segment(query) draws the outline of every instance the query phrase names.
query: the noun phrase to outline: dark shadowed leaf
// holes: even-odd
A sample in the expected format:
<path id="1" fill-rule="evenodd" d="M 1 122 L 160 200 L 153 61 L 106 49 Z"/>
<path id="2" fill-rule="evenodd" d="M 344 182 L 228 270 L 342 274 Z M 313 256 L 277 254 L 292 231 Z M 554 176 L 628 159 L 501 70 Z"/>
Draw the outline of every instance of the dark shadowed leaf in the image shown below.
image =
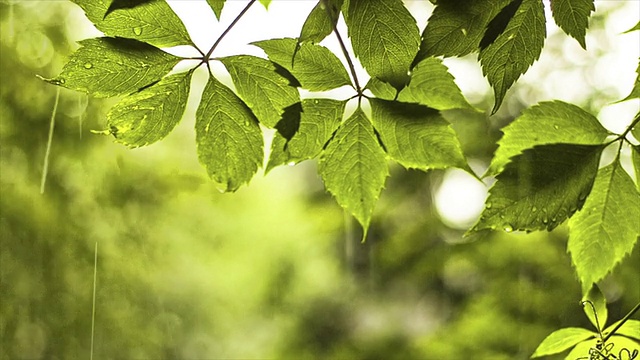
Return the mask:
<path id="1" fill-rule="evenodd" d="M 382 142 L 391 158 L 407 168 L 415 168 L 423 170 L 438 168 L 456 167 L 468 170 L 468 166 L 462 152 L 460 144 L 450 124 L 442 117 L 438 111 L 421 105 L 397 102 L 371 98 L 372 118 L 375 128 L 378 132 Z"/>
<path id="2" fill-rule="evenodd" d="M 483 212 L 480 219 L 471 231 L 486 229 L 500 229 L 508 232 L 516 230 L 529 231 L 553 229 L 581 208 L 592 187 L 596 176 L 599 160 L 603 147 L 596 145 L 552 144 L 537 146 L 513 157 L 501 173 L 497 175 L 495 183 L 492 187 Z"/>
<path id="3" fill-rule="evenodd" d="M 262 165 L 263 155 L 263 143 L 262 134 L 256 118 L 248 107 L 228 88 L 213 77 L 210 77 L 202 95 L 202 99 L 196 113 L 196 139 L 199 161 L 205 166 L 210 177 L 225 191 L 235 191 L 243 184 L 249 182 L 257 170 Z"/>
<path id="4" fill-rule="evenodd" d="M 290 85 L 289 79 L 279 73 L 279 69 L 274 63 L 258 57 L 246 55 L 238 55 L 219 59 L 229 72 L 239 95 L 255 114 L 262 124 L 268 127 L 273 127 L 278 123 L 285 108 L 300 101 L 298 90 Z"/>
<path id="5" fill-rule="evenodd" d="M 119 0 L 109 4 L 105 1 L 89 0 L 71 0 L 83 9 L 89 20 L 95 24 L 96 28 L 109 36 L 124 37 L 146 42 L 158 47 L 168 47 L 180 45 L 194 45 L 183 23 L 164 0 Z"/>
<path id="6" fill-rule="evenodd" d="M 597 330 L 600 331 L 604 330 L 608 317 L 608 312 L 606 299 L 604 295 L 596 284 L 595 283 L 583 297 L 583 308 L 586 315 Z M 590 304 L 584 302 L 588 300 L 593 304 L 593 308 Z"/>
<path id="7" fill-rule="evenodd" d="M 371 123 L 362 110 L 357 109 L 355 113 L 344 122 L 338 129 L 334 137 L 323 152 L 319 162 L 318 170 L 328 191 L 332 193 L 338 203 L 356 218 L 363 227 L 365 237 L 374 208 L 389 172 L 385 154 L 378 142 Z"/>
<path id="8" fill-rule="evenodd" d="M 595 11 L 594 0 L 551 0 L 551 8 L 553 17 L 557 25 L 567 34 L 575 38 L 585 50 L 586 48 L 585 37 L 588 26 L 588 20 L 592 12 Z"/>
<path id="9" fill-rule="evenodd" d="M 597 335 L 597 334 L 582 328 L 570 327 L 572 328 L 565 328 L 555 331 L 545 338 L 535 351 L 532 358 L 550 355 L 562 352 L 576 345 L 581 342 Z"/>
<path id="10" fill-rule="evenodd" d="M 484 73 L 494 90 L 495 98 L 494 113 L 499 108 L 507 91 L 511 86 L 538 58 L 541 52 L 546 35 L 545 18 L 543 3 L 539 0 L 522 0 L 514 15 L 509 21 L 504 31 L 499 34 L 495 40 L 480 50 L 479 58 Z"/>
<path id="11" fill-rule="evenodd" d="M 569 221 L 570 231 L 568 247 L 574 265 L 584 288 L 600 280 L 620 262 L 623 257 L 631 251 L 640 234 L 640 196 L 632 180 L 622 167 L 617 159 L 615 162 L 599 170 L 593 189 L 582 209 Z"/>
<path id="12" fill-rule="evenodd" d="M 397 89 L 401 89 L 408 83 L 410 66 L 419 48 L 420 36 L 415 20 L 400 0 L 350 0 L 346 20 L 354 52 L 370 75 L 391 84 Z"/>
<path id="13" fill-rule="evenodd" d="M 107 115 L 107 127 L 114 136 L 117 142 L 132 147 L 144 146 L 153 143 L 166 137 L 180 121 L 185 110 L 189 93 L 192 71 L 166 76 L 160 82 L 124 98 L 111 109 Z"/>
<path id="14" fill-rule="evenodd" d="M 173 69 L 181 59 L 152 46 L 136 40 L 121 38 L 105 38 L 84 39 L 78 43 L 82 46 L 71 56 L 69 62 L 64 66 L 60 75 L 47 81 L 53 84 L 58 85 L 74 90 L 86 92 L 97 97 L 106 97 L 130 94 L 159 80 Z"/>

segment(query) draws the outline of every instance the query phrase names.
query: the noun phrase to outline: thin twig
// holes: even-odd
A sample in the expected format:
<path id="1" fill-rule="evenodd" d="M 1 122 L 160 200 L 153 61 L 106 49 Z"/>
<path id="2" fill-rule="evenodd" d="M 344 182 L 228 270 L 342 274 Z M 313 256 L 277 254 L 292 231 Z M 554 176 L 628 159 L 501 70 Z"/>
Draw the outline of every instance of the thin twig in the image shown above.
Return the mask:
<path id="1" fill-rule="evenodd" d="M 220 42 L 242 17 L 249 9 L 255 2 L 257 0 L 250 0 L 248 4 L 245 7 L 233 21 L 225 30 L 215 42 L 203 58 L 203 63 L 208 62 L 213 52 Z"/>
<path id="2" fill-rule="evenodd" d="M 40 188 L 40 193 L 43 194 L 45 189 L 46 180 L 48 171 L 49 164 L 49 160 L 51 149 L 55 124 L 55 119 L 57 111 L 58 103 L 59 103 L 60 87 L 56 87 L 56 92 L 53 110 L 50 120 L 50 124 L 47 143 L 44 160 Z"/>
<path id="3" fill-rule="evenodd" d="M 615 334 L 618 329 L 632 316 L 639 310 L 640 310 L 640 301 L 630 312 L 626 314 L 623 318 L 613 330 L 604 338 L 602 342 L 604 343 L 614 334 Z"/>

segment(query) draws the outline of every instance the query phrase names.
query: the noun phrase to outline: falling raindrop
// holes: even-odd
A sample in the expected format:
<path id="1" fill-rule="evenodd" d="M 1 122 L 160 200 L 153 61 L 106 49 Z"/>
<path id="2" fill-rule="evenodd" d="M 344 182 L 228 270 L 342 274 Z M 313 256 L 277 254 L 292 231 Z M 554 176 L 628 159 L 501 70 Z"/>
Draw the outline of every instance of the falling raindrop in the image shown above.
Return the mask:
<path id="1" fill-rule="evenodd" d="M 142 33 L 142 28 L 140 27 L 134 27 L 133 30 L 134 34 L 138 36 L 140 36 Z"/>

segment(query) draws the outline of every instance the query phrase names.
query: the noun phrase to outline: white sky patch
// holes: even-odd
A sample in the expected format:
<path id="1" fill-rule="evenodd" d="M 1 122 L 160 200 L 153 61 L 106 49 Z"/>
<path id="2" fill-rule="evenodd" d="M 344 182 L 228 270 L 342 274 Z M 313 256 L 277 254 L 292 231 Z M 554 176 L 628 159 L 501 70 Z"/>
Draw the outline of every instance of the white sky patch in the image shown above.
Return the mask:
<path id="1" fill-rule="evenodd" d="M 444 223 L 448 226 L 458 229 L 468 229 L 479 217 L 484 207 L 484 201 L 487 196 L 487 189 L 485 185 L 464 171 L 459 169 L 448 169 L 445 174 L 442 183 L 435 192 L 435 206 L 438 213 Z"/>

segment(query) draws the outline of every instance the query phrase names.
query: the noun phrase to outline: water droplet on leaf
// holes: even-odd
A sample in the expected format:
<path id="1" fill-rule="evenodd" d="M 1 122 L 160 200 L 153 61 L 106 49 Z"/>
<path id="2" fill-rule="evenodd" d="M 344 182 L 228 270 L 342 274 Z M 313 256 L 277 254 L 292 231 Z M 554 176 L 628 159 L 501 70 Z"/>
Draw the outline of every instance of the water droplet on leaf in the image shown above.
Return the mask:
<path id="1" fill-rule="evenodd" d="M 492 207 L 492 203 L 488 202 L 487 204 L 486 202 L 486 209 L 491 209 Z"/>
<path id="2" fill-rule="evenodd" d="M 142 33 L 142 28 L 140 27 L 134 27 L 133 30 L 134 34 L 138 36 L 140 36 Z"/>
<path id="3" fill-rule="evenodd" d="M 531 210 L 533 211 L 531 212 L 537 212 L 538 208 L 537 210 L 537 207 L 533 206 Z"/>
<path id="4" fill-rule="evenodd" d="M 504 226 L 504 231 L 508 233 L 513 232 L 514 230 L 514 228 L 509 224 L 508 224 Z"/>
<path id="5" fill-rule="evenodd" d="M 461 30 L 464 36 L 466 36 L 468 32 L 467 29 L 463 28 Z"/>
<path id="6" fill-rule="evenodd" d="M 289 166 L 294 166 L 297 164 L 293 161 L 289 162 L 286 164 Z"/>
<path id="7" fill-rule="evenodd" d="M 559 126 L 557 125 L 553 125 L 554 129 L 558 130 L 559 128 Z"/>
<path id="8" fill-rule="evenodd" d="M 85 63 L 84 66 L 86 69 L 90 69 L 94 66 L 90 63 Z"/>

